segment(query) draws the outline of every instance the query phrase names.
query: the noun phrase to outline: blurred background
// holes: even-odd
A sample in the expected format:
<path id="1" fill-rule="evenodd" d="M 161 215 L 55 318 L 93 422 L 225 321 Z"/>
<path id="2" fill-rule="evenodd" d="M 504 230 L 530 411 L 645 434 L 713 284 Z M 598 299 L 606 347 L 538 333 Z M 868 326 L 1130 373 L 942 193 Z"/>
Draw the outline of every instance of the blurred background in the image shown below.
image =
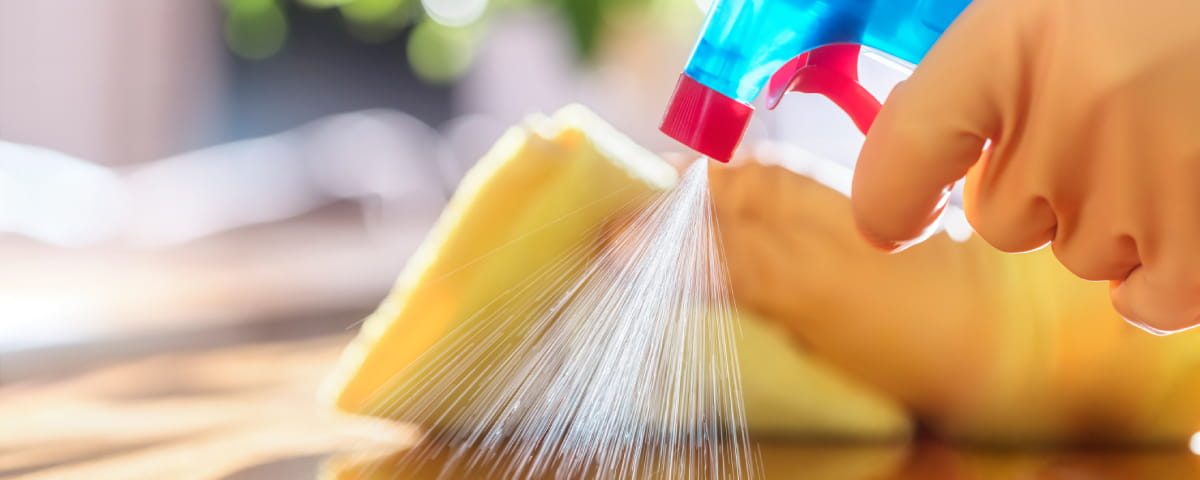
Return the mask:
<path id="1" fill-rule="evenodd" d="M 181 428 L 208 428 L 215 419 L 185 421 L 163 402 L 289 381 L 272 359 L 291 358 L 300 385 L 313 385 L 364 316 L 382 297 L 464 173 L 505 129 L 531 113 L 551 112 L 568 103 L 581 102 L 654 151 L 679 149 L 656 130 L 661 113 L 702 21 L 706 0 L 0 0 L 0 406 L 0 452 L 0 477 L 113 454 L 112 445 L 161 444 L 175 429 L 115 438 L 113 424 L 128 434 L 131 418 L 144 418 L 156 404 L 166 409 L 158 424 Z M 752 125 L 749 137 L 797 143 L 824 157 L 851 163 L 861 139 L 847 118 L 822 99 L 799 98 Z M 877 58 L 863 67 L 867 87 L 882 96 L 906 71 Z M 263 394 L 282 395 L 276 405 L 311 405 L 312 389 L 288 387 Z M 28 454 L 54 444 L 58 455 L 34 462 Z M 225 409 L 242 423 L 262 412 Z M 222 348 L 248 349 L 211 359 Z"/>
<path id="2" fill-rule="evenodd" d="M 85 345 L 121 344 L 106 356 L 166 348 L 178 332 L 186 342 L 204 341 L 203 332 L 259 324 L 255 332 L 345 328 L 377 302 L 454 189 L 457 180 L 506 128 L 533 112 L 551 112 L 570 102 L 584 103 L 651 150 L 678 149 L 656 126 L 703 18 L 704 0 L 236 0 L 173 2 L 149 1 L 0 0 L 0 265 L 0 356 L 0 383 L 73 365 Z M 752 126 L 749 136 L 791 141 L 825 157 L 850 161 L 861 138 L 842 114 L 821 99 L 800 98 Z M 879 61 L 864 66 L 869 88 L 883 94 L 904 72 Z"/>
<path id="3" fill-rule="evenodd" d="M 163 346 L 174 331 L 191 343 L 204 340 L 198 332 L 255 323 L 267 325 L 257 330 L 345 329 L 379 300 L 466 170 L 509 125 L 534 112 L 550 112 L 569 102 L 585 102 L 649 145 L 668 146 L 656 131 L 656 120 L 703 13 L 692 0 L 238 0 L 171 2 L 146 1 L 0 0 L 0 223 L 0 354 L 4 354 L 0 383 L 55 369 L 87 351 L 77 347 L 153 337 L 157 340 L 107 349 L 110 356 Z M 21 360 L 47 348 L 57 352 L 48 359 Z"/>

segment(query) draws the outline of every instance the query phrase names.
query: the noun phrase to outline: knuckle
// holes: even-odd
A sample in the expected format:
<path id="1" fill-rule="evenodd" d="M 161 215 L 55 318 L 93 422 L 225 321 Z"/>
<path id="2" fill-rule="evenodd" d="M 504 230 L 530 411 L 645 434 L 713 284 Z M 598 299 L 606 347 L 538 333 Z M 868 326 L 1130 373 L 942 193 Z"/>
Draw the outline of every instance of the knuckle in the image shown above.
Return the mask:
<path id="1" fill-rule="evenodd" d="M 1083 279 L 1092 281 L 1116 279 L 1111 274 L 1112 268 L 1104 264 L 1103 260 L 1085 254 L 1078 249 L 1063 246 L 1058 242 L 1053 242 L 1051 247 L 1055 256 L 1062 265 L 1075 275 Z"/>
<path id="2" fill-rule="evenodd" d="M 1002 251 L 1010 253 L 1018 253 L 1031 251 L 1044 247 L 1053 239 L 1055 230 L 1054 225 L 1037 224 L 1011 215 L 976 211 L 967 215 L 968 220 L 979 235 L 992 246 Z"/>
<path id="3" fill-rule="evenodd" d="M 1091 281 L 1114 280 L 1123 280 L 1136 268 L 1141 264 L 1133 240 L 1128 237 L 1120 237 L 1109 239 L 1090 236 L 1085 240 L 1069 236 L 1065 238 L 1056 238 L 1051 245 L 1054 254 L 1061 264 L 1078 277 Z"/>

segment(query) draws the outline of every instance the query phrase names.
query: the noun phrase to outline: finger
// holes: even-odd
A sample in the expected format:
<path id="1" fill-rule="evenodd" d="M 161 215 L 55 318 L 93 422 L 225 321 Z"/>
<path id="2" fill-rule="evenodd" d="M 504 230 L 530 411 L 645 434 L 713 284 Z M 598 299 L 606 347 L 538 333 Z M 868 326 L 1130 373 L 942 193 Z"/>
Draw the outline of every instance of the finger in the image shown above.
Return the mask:
<path id="1" fill-rule="evenodd" d="M 1136 244 L 1132 237 L 1124 235 L 1116 236 L 1097 234 L 1073 233 L 1066 236 L 1060 235 L 1052 244 L 1054 254 L 1065 267 L 1080 278 L 1094 281 L 1123 279 L 1128 277 L 1132 271 L 1140 265 Z"/>
<path id="2" fill-rule="evenodd" d="M 964 192 L 964 212 L 969 222 L 980 237 L 999 250 L 1012 253 L 1030 251 L 1043 247 L 1054 239 L 1057 232 L 1058 218 L 1049 201 L 1035 193 L 1023 176 L 998 174 L 1005 169 L 991 167 L 995 163 L 1013 163 L 1013 158 L 999 158 L 999 153 L 991 148 L 976 167 L 967 174 Z M 1021 158 L 1028 162 L 1035 162 L 1041 159 Z"/>
<path id="3" fill-rule="evenodd" d="M 1005 24 L 1014 22 L 1002 7 L 1004 2 L 978 2 L 968 8 L 943 36 L 910 78 L 896 87 L 883 107 L 868 135 L 857 164 L 852 187 L 852 199 L 855 217 L 860 230 L 873 244 L 884 249 L 895 250 L 920 240 L 940 214 L 953 183 L 961 178 L 978 159 L 985 142 L 998 129 L 998 79 L 1013 77 L 1017 63 L 1013 43 L 1007 39 L 1015 28 Z"/>
<path id="4" fill-rule="evenodd" d="M 1170 278 L 1158 275 L 1156 271 L 1143 266 L 1136 268 L 1124 281 L 1114 281 L 1110 292 L 1114 308 L 1129 322 L 1155 335 L 1164 335 L 1188 329 L 1200 325 L 1200 279 L 1196 278 L 1197 273 L 1193 270 L 1191 278 Z"/>
<path id="5" fill-rule="evenodd" d="M 1072 203 L 1075 207 L 1058 218 L 1054 228 L 1052 248 L 1055 255 L 1062 264 L 1075 275 L 1088 280 L 1124 280 L 1141 262 L 1137 243 L 1132 234 L 1121 231 L 1121 225 L 1114 221 L 1112 216 L 1118 207 L 1113 205 L 1111 196 L 1099 193 Z"/>

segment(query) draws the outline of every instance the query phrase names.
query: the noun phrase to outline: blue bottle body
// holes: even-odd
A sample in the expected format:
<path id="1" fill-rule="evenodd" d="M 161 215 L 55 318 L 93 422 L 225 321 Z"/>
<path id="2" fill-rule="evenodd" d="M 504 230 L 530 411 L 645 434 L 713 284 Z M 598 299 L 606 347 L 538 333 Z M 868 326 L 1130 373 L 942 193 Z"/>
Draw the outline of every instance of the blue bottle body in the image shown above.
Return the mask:
<path id="1" fill-rule="evenodd" d="M 918 63 L 942 33 L 971 0 L 716 0 L 710 11 L 704 29 L 684 72 L 699 82 L 729 97 L 744 103 L 750 103 L 757 97 L 771 76 L 785 63 L 800 54 L 821 46 L 838 43 L 855 43 L 870 47 L 913 64 Z"/>

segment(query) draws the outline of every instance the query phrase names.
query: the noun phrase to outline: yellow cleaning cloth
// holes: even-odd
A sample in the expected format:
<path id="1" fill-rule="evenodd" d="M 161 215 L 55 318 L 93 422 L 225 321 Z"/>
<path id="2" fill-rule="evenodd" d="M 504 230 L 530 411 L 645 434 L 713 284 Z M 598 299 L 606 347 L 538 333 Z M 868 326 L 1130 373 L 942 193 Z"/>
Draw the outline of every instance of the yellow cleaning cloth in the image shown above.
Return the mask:
<path id="1" fill-rule="evenodd" d="M 484 318 L 505 302 L 524 306 L 545 288 L 525 288 L 542 268 L 563 260 L 574 249 L 603 241 L 603 225 L 674 185 L 678 177 L 671 165 L 633 143 L 584 108 L 570 105 L 549 118 L 536 117 L 508 131 L 466 176 L 438 222 L 405 268 L 392 292 L 365 322 L 359 335 L 347 349 L 324 387 L 322 397 L 344 412 L 397 419 L 389 407 L 407 399 L 412 392 L 403 387 L 411 372 L 420 371 L 423 353 L 454 340 L 457 326 Z M 788 341 L 786 333 L 767 323 L 744 316 L 739 346 L 748 421 L 753 433 L 793 436 L 892 438 L 909 434 L 908 419 L 898 407 L 812 360 Z M 484 369 L 505 356 L 505 351 L 493 351 L 466 367 Z M 453 428 L 457 413 L 451 407 L 439 428 Z"/>

